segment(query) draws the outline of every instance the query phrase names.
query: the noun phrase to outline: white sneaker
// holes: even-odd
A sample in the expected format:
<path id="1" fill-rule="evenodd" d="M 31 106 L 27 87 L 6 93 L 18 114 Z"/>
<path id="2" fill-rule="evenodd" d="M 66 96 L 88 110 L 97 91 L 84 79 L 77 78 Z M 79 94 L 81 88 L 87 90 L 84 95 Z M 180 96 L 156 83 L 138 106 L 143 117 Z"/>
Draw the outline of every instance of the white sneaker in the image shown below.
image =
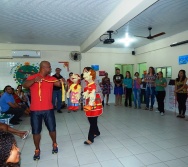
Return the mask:
<path id="1" fill-rule="evenodd" d="M 160 111 L 158 109 L 154 111 L 157 113 Z"/>
<path id="2" fill-rule="evenodd" d="M 163 112 L 160 113 L 162 117 L 164 114 Z"/>

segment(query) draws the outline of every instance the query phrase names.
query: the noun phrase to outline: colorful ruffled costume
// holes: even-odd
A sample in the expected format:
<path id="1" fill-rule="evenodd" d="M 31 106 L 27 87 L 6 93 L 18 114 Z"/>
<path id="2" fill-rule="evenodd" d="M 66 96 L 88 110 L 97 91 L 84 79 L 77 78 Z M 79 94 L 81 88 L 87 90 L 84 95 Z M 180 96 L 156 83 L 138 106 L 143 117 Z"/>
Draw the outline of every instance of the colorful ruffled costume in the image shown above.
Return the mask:
<path id="1" fill-rule="evenodd" d="M 98 93 L 95 93 L 95 98 L 93 99 L 93 103 L 91 106 L 89 103 L 91 99 L 92 98 L 88 97 L 85 101 L 85 103 L 84 110 L 87 117 L 91 117 L 100 116 L 103 112 L 103 110 L 101 98 L 100 94 Z M 87 92 L 89 96 L 90 93 L 92 93 L 93 89 L 96 92 L 96 85 L 94 82 L 89 84 L 84 88 L 84 92 Z"/>

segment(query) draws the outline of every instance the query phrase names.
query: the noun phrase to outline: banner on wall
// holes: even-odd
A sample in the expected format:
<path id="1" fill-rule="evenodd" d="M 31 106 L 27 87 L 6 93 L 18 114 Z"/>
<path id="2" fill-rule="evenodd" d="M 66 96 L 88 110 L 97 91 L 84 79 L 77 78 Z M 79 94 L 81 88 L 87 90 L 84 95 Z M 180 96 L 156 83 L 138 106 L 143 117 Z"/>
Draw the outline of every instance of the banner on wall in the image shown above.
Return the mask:
<path id="1" fill-rule="evenodd" d="M 179 65 L 184 64 L 188 64 L 188 55 L 182 55 L 184 56 L 179 56 Z"/>
<path id="2" fill-rule="evenodd" d="M 91 68 L 96 71 L 100 70 L 99 69 L 99 65 L 91 65 Z"/>

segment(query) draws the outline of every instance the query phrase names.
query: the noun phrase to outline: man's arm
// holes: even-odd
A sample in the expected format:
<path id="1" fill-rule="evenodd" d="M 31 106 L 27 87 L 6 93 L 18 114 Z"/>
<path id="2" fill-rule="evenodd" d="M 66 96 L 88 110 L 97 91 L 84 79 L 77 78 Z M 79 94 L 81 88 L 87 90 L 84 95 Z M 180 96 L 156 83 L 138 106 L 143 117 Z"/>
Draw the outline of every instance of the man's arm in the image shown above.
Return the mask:
<path id="1" fill-rule="evenodd" d="M 113 77 L 113 81 L 116 86 L 119 84 L 116 83 L 115 74 Z"/>
<path id="2" fill-rule="evenodd" d="M 27 89 L 32 86 L 35 82 L 41 82 L 42 80 L 42 78 L 38 77 L 35 78 L 30 80 L 26 80 L 23 84 L 23 87 Z"/>
<path id="3" fill-rule="evenodd" d="M 124 77 L 125 76 L 121 75 L 121 83 L 120 81 L 119 85 L 123 84 Z"/>
<path id="4" fill-rule="evenodd" d="M 13 108 L 21 108 L 21 106 L 20 106 L 16 103 L 8 102 L 9 106 Z"/>

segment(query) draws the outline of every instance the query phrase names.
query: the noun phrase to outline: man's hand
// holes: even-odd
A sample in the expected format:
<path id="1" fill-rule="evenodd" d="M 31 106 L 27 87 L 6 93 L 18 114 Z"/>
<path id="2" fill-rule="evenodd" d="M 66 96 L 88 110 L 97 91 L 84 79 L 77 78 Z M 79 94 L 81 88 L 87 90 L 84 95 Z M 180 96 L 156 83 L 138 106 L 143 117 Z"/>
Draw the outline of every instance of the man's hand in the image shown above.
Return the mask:
<path id="1" fill-rule="evenodd" d="M 34 77 L 34 82 L 42 82 L 42 78 L 38 76 L 35 78 Z"/>

